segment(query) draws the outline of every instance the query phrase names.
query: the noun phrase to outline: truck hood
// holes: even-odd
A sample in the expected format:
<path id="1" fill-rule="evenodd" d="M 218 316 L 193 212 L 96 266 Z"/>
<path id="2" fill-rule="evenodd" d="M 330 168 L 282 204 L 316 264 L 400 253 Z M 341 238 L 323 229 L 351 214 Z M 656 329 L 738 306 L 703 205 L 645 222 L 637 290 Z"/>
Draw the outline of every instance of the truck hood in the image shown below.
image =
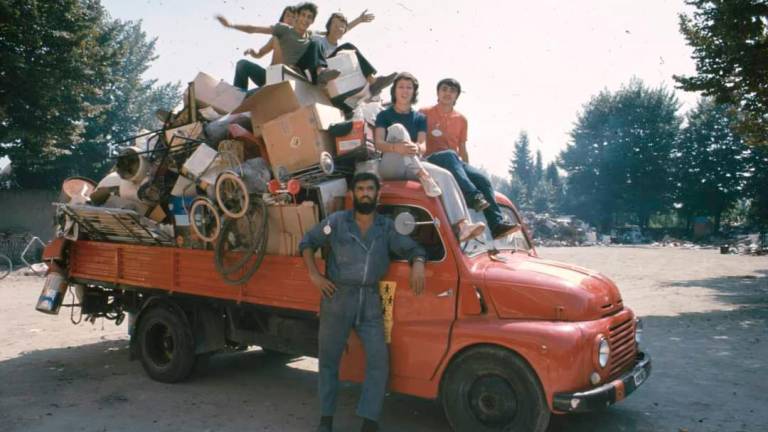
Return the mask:
<path id="1" fill-rule="evenodd" d="M 557 320 L 572 321 L 593 320 L 616 313 L 624 307 L 618 288 L 611 280 L 597 272 L 584 268 L 554 261 L 545 260 L 520 254 L 512 256 L 507 262 L 489 261 L 484 270 L 484 281 L 486 289 L 500 318 Z"/>

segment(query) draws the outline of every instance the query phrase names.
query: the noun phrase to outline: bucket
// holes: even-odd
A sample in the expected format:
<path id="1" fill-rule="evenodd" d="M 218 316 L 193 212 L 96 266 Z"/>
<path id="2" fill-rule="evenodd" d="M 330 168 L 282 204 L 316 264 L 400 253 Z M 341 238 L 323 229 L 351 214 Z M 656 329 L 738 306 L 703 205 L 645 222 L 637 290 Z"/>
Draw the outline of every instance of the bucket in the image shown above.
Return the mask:
<path id="1" fill-rule="evenodd" d="M 57 272 L 50 272 L 46 277 L 43 289 L 37 303 L 36 310 L 48 314 L 57 315 L 59 311 L 68 286 L 66 280 L 62 274 Z"/>

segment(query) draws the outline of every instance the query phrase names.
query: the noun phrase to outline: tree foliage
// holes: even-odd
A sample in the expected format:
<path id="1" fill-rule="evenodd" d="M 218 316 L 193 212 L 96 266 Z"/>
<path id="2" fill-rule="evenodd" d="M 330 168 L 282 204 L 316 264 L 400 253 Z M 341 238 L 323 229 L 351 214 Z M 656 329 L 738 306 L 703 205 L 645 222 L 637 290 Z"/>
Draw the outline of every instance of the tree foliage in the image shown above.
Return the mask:
<path id="1" fill-rule="evenodd" d="M 744 193 L 750 151 L 739 137 L 733 131 L 734 116 L 727 106 L 717 105 L 710 99 L 702 99 L 688 115 L 687 125 L 682 129 L 673 157 L 673 162 L 676 184 L 676 199 L 679 212 L 689 221 L 694 216 L 710 216 L 714 218 L 716 231 L 719 230 L 721 217 Z"/>
<path id="2" fill-rule="evenodd" d="M 62 178 L 74 174 L 94 175 L 103 170 L 108 152 L 107 141 L 129 135 L 150 124 L 146 115 L 137 113 L 142 110 L 150 114 L 158 107 L 142 105 L 162 101 L 162 106 L 169 106 L 178 96 L 178 86 L 155 87 L 153 82 L 141 82 L 141 75 L 153 59 L 154 41 L 148 41 L 139 24 L 119 22 L 110 18 L 98 0 L 70 0 L 40 1 L 10 0 L 0 4 L 0 102 L 0 156 L 9 155 L 13 164 L 13 181 L 22 188 L 56 187 Z"/>
<path id="3" fill-rule="evenodd" d="M 686 0 L 687 4 L 696 8 L 691 15 L 680 14 L 680 30 L 693 50 L 693 57 L 696 63 L 697 76 L 675 76 L 683 89 L 690 91 L 701 91 L 707 96 L 713 96 L 717 104 L 728 104 L 734 107 L 737 114 L 737 130 L 748 143 L 768 146 L 768 0 Z"/>
<path id="4" fill-rule="evenodd" d="M 536 184 L 534 162 L 531 154 L 529 138 L 527 132 L 522 131 L 514 144 L 513 157 L 510 163 L 509 172 L 512 183 L 518 183 L 524 187 L 524 194 L 520 194 L 520 205 L 528 205 L 528 199 L 532 196 L 533 190 Z"/>
<path id="5" fill-rule="evenodd" d="M 560 166 L 568 172 L 568 197 L 565 210 L 605 229 L 611 227 L 619 216 L 630 215 L 642 226 L 647 226 L 651 215 L 667 208 L 671 204 L 672 192 L 670 177 L 669 157 L 681 122 L 677 115 L 678 102 L 671 92 L 662 87 L 654 89 L 648 88 L 640 80 L 634 79 L 615 93 L 604 91 L 590 100 L 584 107 L 571 134 L 572 141 L 559 156 Z"/>

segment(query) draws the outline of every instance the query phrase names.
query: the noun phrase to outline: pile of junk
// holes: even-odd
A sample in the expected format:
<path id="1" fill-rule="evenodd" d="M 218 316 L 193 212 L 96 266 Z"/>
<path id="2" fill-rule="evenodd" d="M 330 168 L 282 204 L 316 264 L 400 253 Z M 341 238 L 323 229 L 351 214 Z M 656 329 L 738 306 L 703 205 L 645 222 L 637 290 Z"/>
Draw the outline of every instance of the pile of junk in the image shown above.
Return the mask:
<path id="1" fill-rule="evenodd" d="M 99 183 L 79 176 L 65 180 L 60 198 L 56 204 L 56 237 L 73 240 L 82 239 L 213 250 L 216 267 L 226 282 L 232 284 L 242 284 L 256 272 L 264 254 L 298 256 L 297 246 L 303 234 L 324 217 L 343 208 L 348 178 L 357 171 L 375 170 L 376 153 L 373 144 L 373 127 L 376 115 L 383 109 L 379 99 L 371 96 L 354 52 L 341 52 L 329 61 L 329 66 L 343 73 L 325 88 L 313 85 L 302 74 L 283 65 L 272 65 L 267 72 L 267 85 L 248 93 L 203 73 L 197 75 L 185 92 L 183 106 L 174 112 L 158 113 L 164 123 L 161 129 L 142 133 L 117 149 L 114 168 Z"/>

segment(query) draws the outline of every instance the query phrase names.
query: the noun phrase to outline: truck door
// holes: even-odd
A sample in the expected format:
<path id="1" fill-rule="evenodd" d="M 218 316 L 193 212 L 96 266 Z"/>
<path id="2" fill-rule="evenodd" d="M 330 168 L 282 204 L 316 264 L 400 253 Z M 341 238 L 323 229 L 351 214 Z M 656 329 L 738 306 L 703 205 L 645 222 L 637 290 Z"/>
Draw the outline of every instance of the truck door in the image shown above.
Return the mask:
<path id="1" fill-rule="evenodd" d="M 424 380 L 431 379 L 448 348 L 450 328 L 455 318 L 456 295 L 458 284 L 458 272 L 452 255 L 446 248 L 440 231 L 432 224 L 418 226 L 411 236 L 427 250 L 427 262 L 425 267 L 426 287 L 421 295 L 417 296 L 411 291 L 409 282 L 410 264 L 400 257 L 393 257 L 389 270 L 380 285 L 384 307 L 385 332 L 389 333 L 390 351 L 390 385 L 396 390 L 398 378 Z M 342 362 L 342 379 L 360 381 L 364 375 L 364 354 L 362 344 L 353 332 Z M 379 213 L 393 218 L 402 211 L 409 211 L 418 221 L 432 221 L 432 215 L 424 208 L 405 205 L 379 205 Z"/>

